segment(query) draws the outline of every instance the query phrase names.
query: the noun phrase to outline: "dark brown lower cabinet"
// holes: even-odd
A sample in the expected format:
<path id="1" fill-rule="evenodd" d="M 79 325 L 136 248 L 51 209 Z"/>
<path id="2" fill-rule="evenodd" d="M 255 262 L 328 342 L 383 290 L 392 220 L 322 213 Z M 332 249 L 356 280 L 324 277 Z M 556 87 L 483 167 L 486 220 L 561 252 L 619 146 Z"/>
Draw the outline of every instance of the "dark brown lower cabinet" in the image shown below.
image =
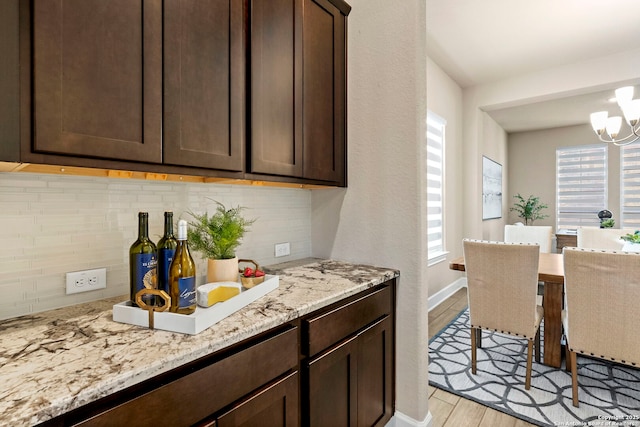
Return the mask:
<path id="1" fill-rule="evenodd" d="M 343 300 L 254 337 L 81 407 L 43 423 L 43 426 L 130 426 L 265 427 L 383 426 L 392 418 L 394 407 L 394 379 L 395 279 Z"/>
<path id="2" fill-rule="evenodd" d="M 356 361 L 357 349 L 357 338 L 352 338 L 311 361 L 308 366 L 309 386 L 309 426 L 357 426 L 357 414 L 353 409 L 357 408 L 357 396 L 355 392 L 357 381 L 357 365 Z"/>
<path id="3" fill-rule="evenodd" d="M 216 427 L 276 427 L 295 426 L 299 424 L 299 387 L 298 372 L 295 372 L 261 391 L 251 398 L 234 407 L 217 419 Z"/>
<path id="4" fill-rule="evenodd" d="M 215 425 L 216 418 L 234 408 L 238 408 L 238 415 L 271 400 L 273 405 L 284 399 L 279 385 L 283 377 L 288 378 L 286 393 L 287 406 L 297 404 L 298 397 L 297 372 L 299 363 L 298 352 L 298 328 L 294 325 L 286 325 L 263 335 L 238 344 L 231 349 L 205 357 L 58 417 L 44 424 L 48 426 L 125 426 L 174 427 L 200 425 Z"/>
<path id="5" fill-rule="evenodd" d="M 308 363 L 309 401 L 309 427 L 333 426 L 384 426 L 392 415 L 392 365 L 391 318 L 385 318 L 351 338 L 313 359 Z"/>
<path id="6" fill-rule="evenodd" d="M 358 426 L 384 426 L 393 413 L 393 404 L 392 399 L 393 391 L 392 387 L 393 381 L 393 361 L 392 322 L 390 316 L 363 331 L 358 336 L 358 346 L 357 363 L 358 376 L 357 380 Z"/>
<path id="7" fill-rule="evenodd" d="M 308 390 L 303 406 L 303 414 L 307 417 L 302 424 L 312 427 L 335 426 L 383 426 L 392 418 L 394 407 L 394 286 L 385 286 L 349 303 L 303 321 L 303 333 L 307 334 L 312 356 L 303 362 L 303 382 Z M 330 337 L 337 339 L 330 347 L 313 356 L 313 349 L 324 345 Z"/>

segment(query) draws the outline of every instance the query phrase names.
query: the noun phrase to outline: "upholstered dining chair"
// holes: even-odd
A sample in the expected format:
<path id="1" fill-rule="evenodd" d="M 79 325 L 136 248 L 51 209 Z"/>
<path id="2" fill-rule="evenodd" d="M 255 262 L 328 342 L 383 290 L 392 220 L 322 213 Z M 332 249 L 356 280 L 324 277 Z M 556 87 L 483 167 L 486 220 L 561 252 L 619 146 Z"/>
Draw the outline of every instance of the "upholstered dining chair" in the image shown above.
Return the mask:
<path id="1" fill-rule="evenodd" d="M 621 229 L 589 227 L 582 227 L 577 229 L 577 247 L 580 248 L 601 249 L 610 250 L 621 250 L 624 244 L 621 238 L 623 235 L 635 233 L 635 229 L 625 228 Z"/>
<path id="2" fill-rule="evenodd" d="M 504 241 L 514 243 L 534 243 L 538 244 L 540 248 L 540 252 L 546 253 L 550 253 L 552 248 L 552 226 L 529 226 L 505 225 L 504 232 Z"/>
<path id="3" fill-rule="evenodd" d="M 524 243 L 511 243 L 464 239 L 463 246 L 467 279 L 470 324 L 471 330 L 472 373 L 476 375 L 477 365 L 477 342 L 482 329 L 517 336 L 527 341 L 527 358 L 525 388 L 530 389 L 534 340 L 536 361 L 540 362 L 540 337 L 539 328 L 543 315 L 543 308 L 536 304 L 538 276 L 539 245 Z"/>
<path id="4" fill-rule="evenodd" d="M 565 281 L 564 283 L 566 308 L 563 312 L 563 326 L 567 344 L 567 368 L 572 372 L 572 397 L 574 406 L 579 407 L 577 355 L 585 355 L 636 367 L 640 366 L 640 312 L 637 308 L 640 304 L 640 254 L 623 252 L 565 247 L 563 251 Z"/>
<path id="5" fill-rule="evenodd" d="M 510 225 L 506 224 L 504 230 L 504 241 L 512 243 L 533 243 L 538 244 L 540 248 L 540 252 L 546 253 L 550 253 L 552 248 L 552 241 L 553 231 L 552 226 L 538 226 Z M 538 288 L 537 305 L 543 305 L 543 282 L 538 282 Z"/>

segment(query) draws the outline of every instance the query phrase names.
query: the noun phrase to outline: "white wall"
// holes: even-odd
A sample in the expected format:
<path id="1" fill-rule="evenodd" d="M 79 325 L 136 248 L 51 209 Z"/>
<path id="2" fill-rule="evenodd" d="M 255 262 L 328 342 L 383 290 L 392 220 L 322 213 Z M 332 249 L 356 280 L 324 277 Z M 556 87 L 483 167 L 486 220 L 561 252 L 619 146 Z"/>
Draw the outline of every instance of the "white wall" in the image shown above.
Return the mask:
<path id="1" fill-rule="evenodd" d="M 432 296 L 461 277 L 461 273 L 449 269 L 448 264 L 454 258 L 460 255 L 461 242 L 463 237 L 463 168 L 462 157 L 464 150 L 462 142 L 462 90 L 435 62 L 427 58 L 427 109 L 445 119 L 447 123 L 445 132 L 444 205 L 444 228 L 445 250 L 449 252 L 445 260 L 428 268 L 429 286 L 429 296 Z"/>
<path id="2" fill-rule="evenodd" d="M 228 206 L 247 206 L 246 217 L 258 219 L 251 227 L 237 253 L 242 258 L 254 259 L 263 265 L 311 256 L 311 196 L 309 190 L 242 186 L 150 181 L 20 173 L 0 173 L 0 223 L 3 227 L 3 240 L 0 251 L 0 319 L 16 316 L 113 296 L 129 295 L 128 249 L 137 237 L 137 211 L 149 211 L 149 235 L 155 243 L 163 233 L 163 211 L 173 211 L 175 220 L 182 216 L 188 219 L 187 210 L 214 212 L 216 199 Z M 107 267 L 107 289 L 71 295 L 65 295 L 65 272 Z M 291 256 L 274 259 L 274 243 L 291 242 Z M 198 253 L 193 253 L 197 264 L 198 284 L 205 283 L 206 264 Z"/>
<path id="3" fill-rule="evenodd" d="M 422 0 L 404 0 L 401 5 L 387 0 L 350 0 L 353 9 L 349 17 L 348 42 L 348 129 L 349 187 L 345 190 L 325 190 L 312 193 L 312 231 L 314 255 L 397 268 L 401 273 L 398 286 L 396 388 L 396 409 L 413 420 L 422 422 L 427 416 L 428 355 L 427 310 L 426 244 L 423 190 L 423 161 L 426 124 L 426 99 L 425 6 Z"/>
<path id="4" fill-rule="evenodd" d="M 478 196 L 476 183 L 481 174 L 481 165 L 477 160 L 483 150 L 492 144 L 484 130 L 486 111 L 501 108 L 585 93 L 598 89 L 615 87 L 637 82 L 640 68 L 640 50 L 634 53 L 629 52 L 617 53 L 607 57 L 550 69 L 484 85 L 468 88 L 463 91 L 464 106 L 463 121 L 463 134 L 465 150 L 464 162 L 465 168 L 465 209 L 464 230 L 466 236 L 478 238 L 494 235 L 493 227 L 486 227 L 481 220 L 481 215 L 478 211 Z M 508 188 L 510 193 L 518 189 Z M 503 201 L 509 197 L 503 197 Z"/>
<path id="5" fill-rule="evenodd" d="M 482 123 L 482 137 L 478 155 L 476 162 L 479 167 L 479 176 L 475 183 L 476 195 L 475 202 L 481 204 L 477 208 L 482 219 L 482 156 L 485 156 L 502 165 L 502 176 L 503 180 L 502 185 L 503 192 L 502 203 L 502 218 L 482 220 L 482 239 L 496 241 L 503 240 L 504 230 L 508 209 L 508 205 L 510 201 L 506 194 L 507 180 L 509 165 L 507 161 L 507 134 L 488 114 L 484 113 L 481 115 Z"/>
<path id="6" fill-rule="evenodd" d="M 552 225 L 555 232 L 556 218 L 556 149 L 560 147 L 588 145 L 593 143 L 601 144 L 590 125 L 578 125 L 542 130 L 509 134 L 509 150 L 508 160 L 510 167 L 508 178 L 510 195 L 520 193 L 525 197 L 532 195 L 539 196 L 541 201 L 550 207 L 543 212 L 550 217 L 535 221 L 535 225 Z M 608 209 L 613 213 L 617 228 L 621 227 L 620 214 L 620 148 L 609 143 L 608 148 Z M 510 215 L 510 222 L 519 220 L 513 211 Z"/>

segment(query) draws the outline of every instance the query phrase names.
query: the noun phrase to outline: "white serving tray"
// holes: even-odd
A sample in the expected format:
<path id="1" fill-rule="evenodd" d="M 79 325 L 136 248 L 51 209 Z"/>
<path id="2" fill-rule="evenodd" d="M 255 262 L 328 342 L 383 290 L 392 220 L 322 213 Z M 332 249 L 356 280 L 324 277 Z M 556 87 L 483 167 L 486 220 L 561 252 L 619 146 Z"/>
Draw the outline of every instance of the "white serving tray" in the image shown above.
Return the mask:
<path id="1" fill-rule="evenodd" d="M 210 307 L 206 308 L 198 306 L 193 314 L 187 315 L 167 312 L 154 312 L 154 328 L 174 332 L 189 334 L 198 334 L 218 322 L 279 287 L 279 276 L 266 275 L 264 282 L 249 289 L 243 289 L 241 293 L 226 301 L 217 303 Z M 113 321 L 132 324 L 138 326 L 149 327 L 149 315 L 148 311 L 130 305 L 130 300 L 113 305 Z"/>

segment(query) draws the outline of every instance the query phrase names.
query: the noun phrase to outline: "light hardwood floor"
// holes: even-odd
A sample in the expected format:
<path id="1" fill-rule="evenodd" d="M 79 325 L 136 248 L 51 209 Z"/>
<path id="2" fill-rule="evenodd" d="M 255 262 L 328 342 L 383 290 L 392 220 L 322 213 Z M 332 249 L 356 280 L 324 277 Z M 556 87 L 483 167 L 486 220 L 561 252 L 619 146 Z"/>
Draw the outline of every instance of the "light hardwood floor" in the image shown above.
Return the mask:
<path id="1" fill-rule="evenodd" d="M 439 389 L 429 386 L 429 409 L 433 417 L 433 427 L 536 427 L 531 424 L 471 401 Z M 433 337 L 462 311 L 467 305 L 467 297 L 466 288 L 462 288 L 452 296 L 440 304 L 429 313 L 429 338 Z"/>

